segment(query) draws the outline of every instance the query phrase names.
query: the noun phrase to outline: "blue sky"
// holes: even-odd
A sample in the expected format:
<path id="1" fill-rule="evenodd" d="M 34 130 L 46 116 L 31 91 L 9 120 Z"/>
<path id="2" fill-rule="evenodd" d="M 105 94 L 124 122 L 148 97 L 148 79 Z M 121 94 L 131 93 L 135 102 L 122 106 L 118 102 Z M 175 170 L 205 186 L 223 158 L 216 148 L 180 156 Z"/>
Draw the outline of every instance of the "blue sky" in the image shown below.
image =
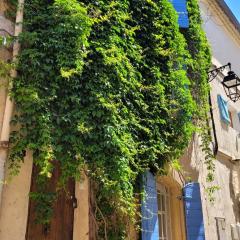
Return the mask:
<path id="1" fill-rule="evenodd" d="M 240 23 L 240 0 L 225 0 L 225 1 L 228 5 Z"/>

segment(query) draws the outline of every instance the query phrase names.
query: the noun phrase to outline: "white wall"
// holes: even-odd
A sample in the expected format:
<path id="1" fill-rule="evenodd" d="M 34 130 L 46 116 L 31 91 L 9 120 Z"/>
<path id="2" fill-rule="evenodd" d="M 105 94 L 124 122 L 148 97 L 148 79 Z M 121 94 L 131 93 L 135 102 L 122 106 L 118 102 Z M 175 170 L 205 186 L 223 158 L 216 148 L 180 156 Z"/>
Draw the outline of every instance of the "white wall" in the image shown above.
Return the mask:
<path id="1" fill-rule="evenodd" d="M 205 31 L 210 44 L 212 48 L 212 52 L 213 56 L 219 63 L 223 65 L 231 61 L 233 70 L 240 76 L 240 59 L 239 61 L 240 53 L 240 45 L 239 47 L 240 38 L 240 33 L 238 37 L 239 38 L 239 42 L 235 41 L 234 38 L 237 38 L 237 36 L 232 36 L 227 30 L 229 23 L 225 21 L 224 23 L 219 19 L 218 14 L 222 15 L 222 12 L 219 12 L 216 8 L 216 12 L 213 12 L 213 8 L 210 7 L 209 2 L 214 2 L 215 0 L 208 1 L 204 0 L 204 1 L 200 0 L 200 5 L 203 22 L 203 27 Z"/>

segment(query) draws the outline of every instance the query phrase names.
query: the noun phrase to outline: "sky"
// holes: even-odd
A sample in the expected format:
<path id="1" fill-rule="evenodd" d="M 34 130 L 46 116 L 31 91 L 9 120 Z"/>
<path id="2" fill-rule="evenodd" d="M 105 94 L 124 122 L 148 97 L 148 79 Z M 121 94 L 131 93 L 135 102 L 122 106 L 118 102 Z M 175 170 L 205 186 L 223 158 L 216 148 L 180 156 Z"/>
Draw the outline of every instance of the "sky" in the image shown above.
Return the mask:
<path id="1" fill-rule="evenodd" d="M 225 0 L 225 1 L 234 14 L 240 23 L 240 0 Z"/>

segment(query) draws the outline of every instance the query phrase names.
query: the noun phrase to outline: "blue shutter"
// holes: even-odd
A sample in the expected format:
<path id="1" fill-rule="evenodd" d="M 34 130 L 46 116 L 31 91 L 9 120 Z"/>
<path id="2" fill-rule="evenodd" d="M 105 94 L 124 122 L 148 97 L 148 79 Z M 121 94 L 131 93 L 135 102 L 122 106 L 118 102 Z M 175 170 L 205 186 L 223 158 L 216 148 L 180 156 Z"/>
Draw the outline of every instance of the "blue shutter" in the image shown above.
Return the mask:
<path id="1" fill-rule="evenodd" d="M 158 207 L 157 196 L 156 181 L 154 176 L 150 171 L 146 171 L 146 172 L 143 176 L 143 186 L 145 194 L 143 198 L 141 206 L 142 220 L 142 240 L 159 240 L 159 234 L 158 213 Z"/>
<path id="2" fill-rule="evenodd" d="M 219 109 L 220 112 L 221 120 L 228 124 L 230 123 L 230 118 L 228 110 L 227 101 L 224 100 L 221 96 L 222 95 L 219 95 L 217 96 Z"/>
<path id="3" fill-rule="evenodd" d="M 182 28 L 189 28 L 189 21 L 187 9 L 187 0 L 169 0 L 173 5 L 178 14 L 178 19 L 179 27 Z"/>
<path id="4" fill-rule="evenodd" d="M 185 214 L 186 221 L 187 239 L 188 240 L 205 240 L 205 233 L 203 220 L 202 207 L 201 200 L 199 183 L 190 183 L 185 186 L 183 190 L 184 194 Z"/>

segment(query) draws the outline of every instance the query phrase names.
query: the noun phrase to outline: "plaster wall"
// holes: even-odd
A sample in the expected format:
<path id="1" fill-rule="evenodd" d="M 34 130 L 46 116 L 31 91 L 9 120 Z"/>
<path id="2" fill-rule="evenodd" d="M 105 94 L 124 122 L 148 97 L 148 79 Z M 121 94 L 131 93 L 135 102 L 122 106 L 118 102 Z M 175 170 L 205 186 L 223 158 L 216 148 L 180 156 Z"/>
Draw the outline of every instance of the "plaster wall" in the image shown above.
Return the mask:
<path id="1" fill-rule="evenodd" d="M 75 193 L 78 203 L 76 210 L 75 208 L 74 217 L 74 227 L 73 240 L 89 240 L 89 181 L 87 177 L 83 175 L 83 178 L 81 182 L 77 182 L 76 184 Z"/>
<path id="2" fill-rule="evenodd" d="M 0 239 L 13 240 L 24 240 L 25 236 L 28 213 L 28 208 L 30 185 L 31 180 L 32 164 L 32 159 L 31 155 L 28 151 L 23 163 L 19 174 L 11 179 L 10 180 L 9 172 L 6 165 L 5 173 L 6 171 L 5 184 L 3 190 L 2 199 L 2 203 L 0 213 Z"/>
<path id="3" fill-rule="evenodd" d="M 240 76 L 240 69 L 239 64 L 240 66 L 239 58 L 240 50 L 239 45 L 240 47 L 240 33 L 236 31 L 237 32 L 232 31 L 233 26 L 219 6 L 214 2 L 218 2 L 215 0 L 199 0 L 203 22 L 203 27 L 206 33 L 207 37 L 212 49 L 212 54 L 215 59 L 222 65 L 226 64 L 229 62 L 231 62 L 233 70 Z"/>
<path id="4" fill-rule="evenodd" d="M 229 161 L 224 158 L 218 157 L 215 163 L 216 168 L 214 184 L 220 187 L 220 189 L 214 193 L 215 201 L 211 203 L 205 191 L 207 186 L 206 179 L 206 174 L 207 172 L 205 168 L 203 172 L 200 173 L 199 181 L 202 187 L 202 202 L 204 217 L 205 232 L 207 240 L 218 239 L 222 240 L 223 239 L 232 239 L 231 232 L 231 224 L 237 224 L 239 217 L 239 212 L 235 210 L 238 204 L 233 193 L 234 183 L 233 185 L 232 172 L 234 167 L 233 163 Z M 224 219 L 225 223 L 224 231 L 225 237 L 223 238 L 218 238 L 216 220 L 217 222 L 217 218 Z"/>

